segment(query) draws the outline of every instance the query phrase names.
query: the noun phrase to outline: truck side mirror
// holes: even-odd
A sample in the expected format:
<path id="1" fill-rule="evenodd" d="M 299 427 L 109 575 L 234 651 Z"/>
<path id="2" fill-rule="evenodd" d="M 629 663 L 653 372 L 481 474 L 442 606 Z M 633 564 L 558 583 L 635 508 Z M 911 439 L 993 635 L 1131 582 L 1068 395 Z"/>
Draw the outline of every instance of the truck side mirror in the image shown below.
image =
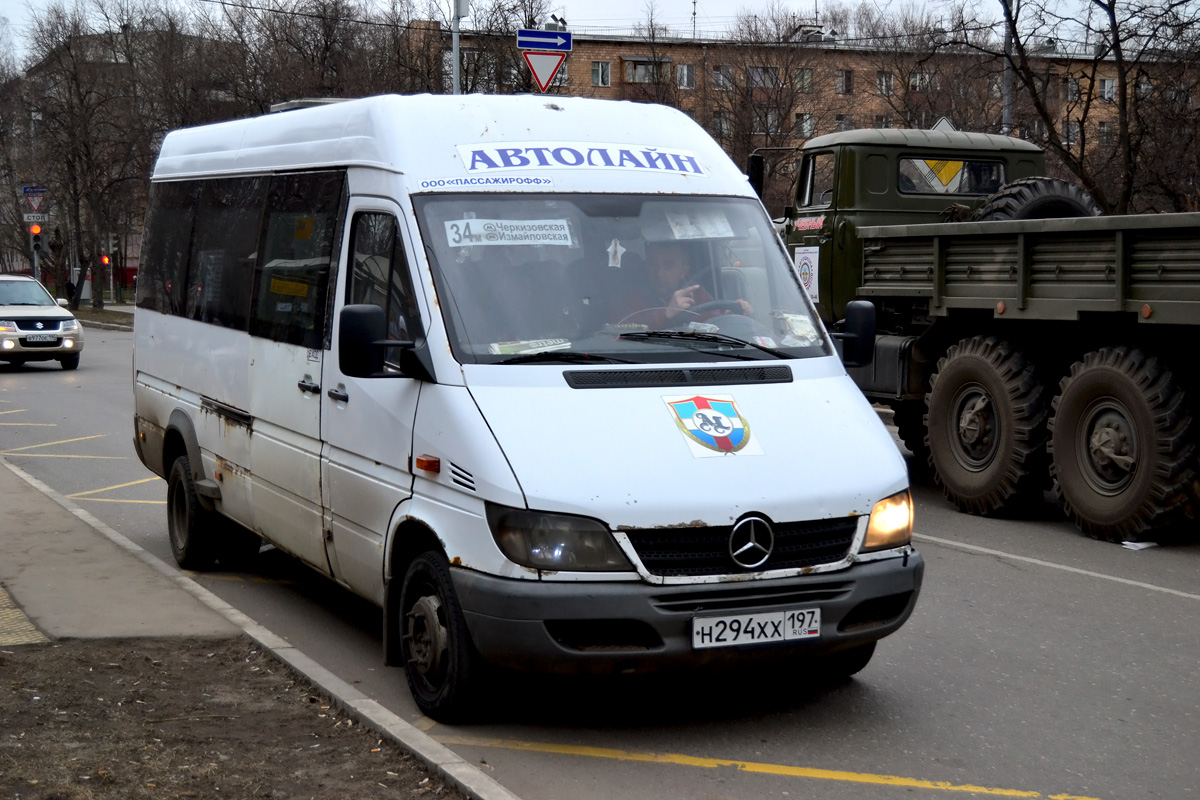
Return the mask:
<path id="1" fill-rule="evenodd" d="M 763 194 L 765 167 L 765 159 L 763 155 L 759 153 L 752 153 L 748 156 L 747 167 L 747 172 L 749 181 L 757 196 L 761 199 Z"/>
<path id="2" fill-rule="evenodd" d="M 873 359 L 876 333 L 875 307 L 870 301 L 856 300 L 846 304 L 843 331 L 831 335 L 842 342 L 842 360 L 846 367 L 863 367 L 869 365 Z"/>
<path id="3" fill-rule="evenodd" d="M 341 372 L 350 377 L 365 378 L 382 371 L 384 366 L 384 348 L 376 343 L 386 337 L 386 320 L 383 308 L 372 304 L 345 305 L 340 314 L 338 359 Z"/>

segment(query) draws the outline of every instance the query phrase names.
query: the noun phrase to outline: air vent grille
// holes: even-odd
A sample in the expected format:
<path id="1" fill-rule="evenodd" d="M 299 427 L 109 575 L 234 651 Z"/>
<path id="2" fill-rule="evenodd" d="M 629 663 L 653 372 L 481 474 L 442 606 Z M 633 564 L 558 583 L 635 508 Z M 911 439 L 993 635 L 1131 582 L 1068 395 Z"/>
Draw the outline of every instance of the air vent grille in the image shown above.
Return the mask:
<path id="1" fill-rule="evenodd" d="M 450 461 L 449 465 L 450 469 L 450 476 L 453 483 L 471 491 L 476 491 L 475 480 L 471 473 Z"/>
<path id="2" fill-rule="evenodd" d="M 565 371 L 563 375 L 569 386 L 576 389 L 617 388 L 698 385 L 738 385 L 768 383 L 784 383 L 793 381 L 791 367 L 784 365 L 750 366 L 734 368 L 681 368 L 634 370 L 609 370 Z"/>

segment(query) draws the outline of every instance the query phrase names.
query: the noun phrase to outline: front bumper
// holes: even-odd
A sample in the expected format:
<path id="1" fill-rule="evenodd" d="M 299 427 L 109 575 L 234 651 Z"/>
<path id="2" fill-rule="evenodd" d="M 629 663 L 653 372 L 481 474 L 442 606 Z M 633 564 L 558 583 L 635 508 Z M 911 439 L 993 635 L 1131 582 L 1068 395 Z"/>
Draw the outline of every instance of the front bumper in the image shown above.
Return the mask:
<path id="1" fill-rule="evenodd" d="M 500 666 L 546 672 L 601 674 L 662 671 L 816 656 L 881 639 L 900 628 L 910 616 L 921 587 L 925 562 L 916 550 L 893 558 L 855 564 L 847 570 L 782 579 L 667 586 L 638 583 L 577 583 L 503 579 L 460 568 L 451 570 L 473 643 L 485 660 Z M 723 648 L 692 649 L 692 619 L 699 613 L 707 615 L 751 614 L 814 607 L 822 609 L 820 638 Z"/>
<path id="2" fill-rule="evenodd" d="M 59 359 L 82 352 L 84 344 L 82 326 L 71 330 L 39 332 L 21 330 L 16 332 L 0 332 L 0 360 L 34 361 Z M 34 341 L 31 337 L 46 337 L 46 341 Z"/>

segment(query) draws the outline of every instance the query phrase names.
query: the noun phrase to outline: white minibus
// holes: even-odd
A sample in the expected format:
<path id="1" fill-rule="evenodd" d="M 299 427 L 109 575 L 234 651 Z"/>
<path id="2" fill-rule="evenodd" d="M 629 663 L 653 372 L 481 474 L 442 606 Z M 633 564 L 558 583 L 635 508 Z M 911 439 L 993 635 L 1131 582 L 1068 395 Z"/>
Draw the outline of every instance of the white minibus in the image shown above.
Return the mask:
<path id="1" fill-rule="evenodd" d="M 910 618 L 925 566 L 911 542 L 912 508 L 906 465 L 886 428 L 846 374 L 845 365 L 868 362 L 875 334 L 871 304 L 852 304 L 844 331 L 826 332 L 750 182 L 700 126 L 677 109 L 557 96 L 374 96 L 170 132 L 152 174 L 134 326 L 135 447 L 144 465 L 166 479 L 172 553 L 184 569 L 240 568 L 267 542 L 382 608 L 384 661 L 402 666 L 419 709 L 438 720 L 464 719 L 482 706 L 491 667 L 603 675 L 802 661 L 845 676 L 864 668 L 879 641 Z"/>

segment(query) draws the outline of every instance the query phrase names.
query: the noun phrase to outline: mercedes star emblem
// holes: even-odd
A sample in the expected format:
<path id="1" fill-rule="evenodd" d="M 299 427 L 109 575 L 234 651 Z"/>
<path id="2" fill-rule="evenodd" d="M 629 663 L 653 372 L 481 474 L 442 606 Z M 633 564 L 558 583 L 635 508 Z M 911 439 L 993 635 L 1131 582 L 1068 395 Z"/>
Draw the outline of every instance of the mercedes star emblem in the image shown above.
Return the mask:
<path id="1" fill-rule="evenodd" d="M 765 563 L 771 555 L 774 545 L 774 536 L 770 525 L 764 518 L 752 516 L 739 521 L 732 530 L 729 541 L 729 552 L 734 562 L 745 569 L 754 569 Z"/>

